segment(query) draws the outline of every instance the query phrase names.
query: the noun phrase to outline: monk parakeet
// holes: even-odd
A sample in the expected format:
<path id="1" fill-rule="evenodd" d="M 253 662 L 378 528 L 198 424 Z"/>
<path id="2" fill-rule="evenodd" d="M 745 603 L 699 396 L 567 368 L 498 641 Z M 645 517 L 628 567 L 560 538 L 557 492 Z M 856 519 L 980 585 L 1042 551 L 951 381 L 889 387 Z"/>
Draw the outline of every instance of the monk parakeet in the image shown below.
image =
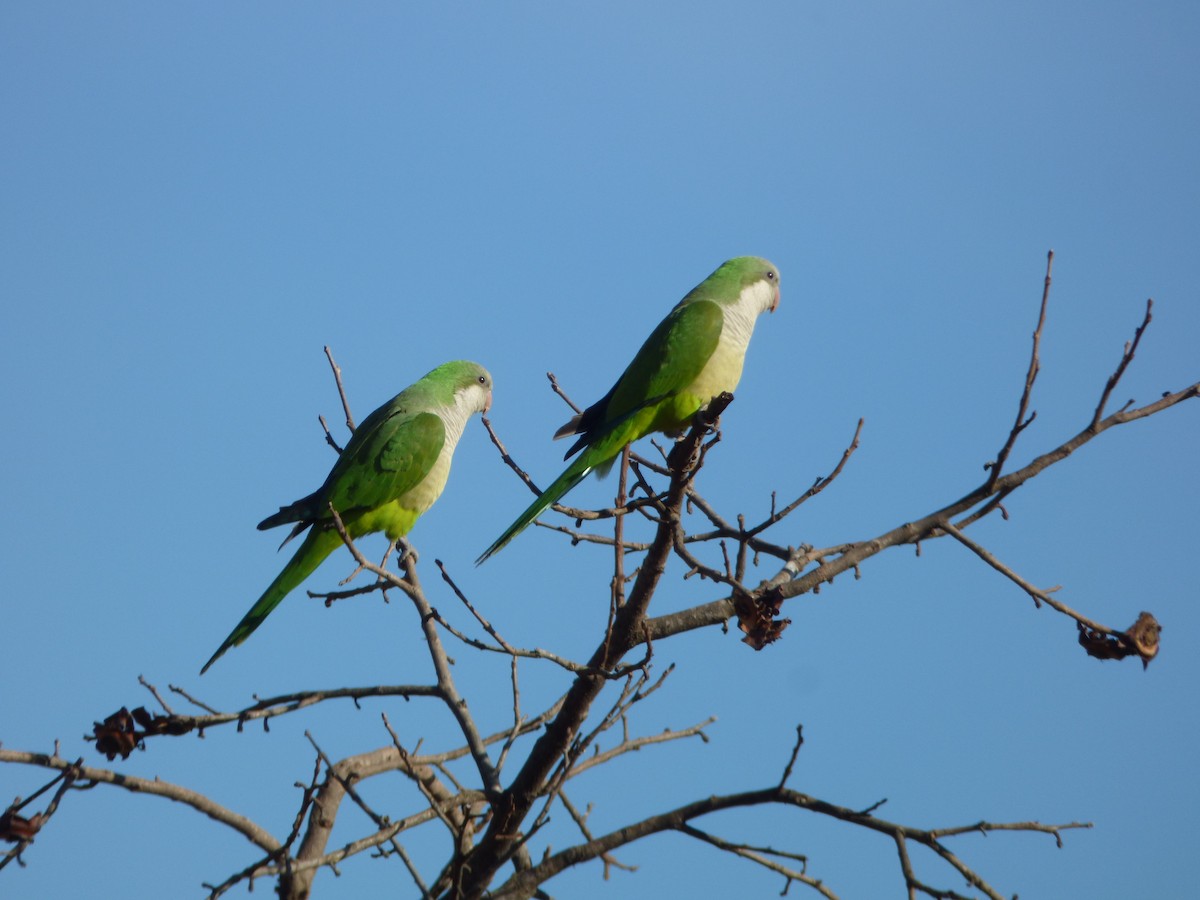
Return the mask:
<path id="1" fill-rule="evenodd" d="M 309 527 L 308 534 L 289 562 L 202 668 L 201 675 L 229 648 L 242 643 L 292 590 L 308 577 L 332 551 L 343 544 L 328 506 L 333 505 L 351 538 L 382 531 L 394 542 L 408 533 L 419 516 L 435 502 L 446 484 L 455 447 L 471 414 L 488 411 L 492 397 L 492 377 L 485 368 L 471 361 L 453 361 L 441 365 L 373 412 L 358 426 L 321 488 L 264 519 L 257 527 L 261 530 L 296 522 L 285 543 Z"/>
<path id="2" fill-rule="evenodd" d="M 654 330 L 607 395 L 560 428 L 554 438 L 579 435 L 563 459 L 583 451 L 475 562 L 481 563 L 505 545 L 594 470 L 604 475 L 627 444 L 653 432 L 678 433 L 717 395 L 734 390 L 741 379 L 744 357 L 759 314 L 776 309 L 780 295 L 780 272 L 770 261 L 756 257 L 737 257 L 726 262 L 686 295 Z"/>

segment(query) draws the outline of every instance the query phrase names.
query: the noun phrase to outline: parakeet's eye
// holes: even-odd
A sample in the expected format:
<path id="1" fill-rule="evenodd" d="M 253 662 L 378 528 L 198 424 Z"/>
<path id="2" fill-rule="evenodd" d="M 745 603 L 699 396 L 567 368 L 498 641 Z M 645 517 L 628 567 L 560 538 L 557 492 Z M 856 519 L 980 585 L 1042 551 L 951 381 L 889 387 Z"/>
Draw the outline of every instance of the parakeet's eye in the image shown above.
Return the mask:
<path id="1" fill-rule="evenodd" d="M 773 280 L 777 277 L 775 272 L 772 270 L 768 270 L 766 276 L 769 280 Z"/>
<path id="2" fill-rule="evenodd" d="M 483 385 L 486 384 L 486 377 L 482 375 L 480 375 L 477 379 L 479 383 L 479 384 Z"/>

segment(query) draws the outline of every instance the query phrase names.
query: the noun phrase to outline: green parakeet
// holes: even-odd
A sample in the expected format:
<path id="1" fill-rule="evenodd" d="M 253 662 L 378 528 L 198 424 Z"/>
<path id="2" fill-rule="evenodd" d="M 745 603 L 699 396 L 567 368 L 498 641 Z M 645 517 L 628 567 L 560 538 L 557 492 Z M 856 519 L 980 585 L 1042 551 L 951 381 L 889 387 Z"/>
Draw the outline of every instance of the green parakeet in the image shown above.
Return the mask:
<path id="1" fill-rule="evenodd" d="M 716 395 L 734 390 L 740 381 L 745 354 L 759 314 L 776 309 L 780 296 L 780 271 L 769 261 L 756 257 L 739 257 L 727 261 L 685 296 L 653 331 L 619 379 L 602 399 L 571 419 L 554 436 L 580 435 L 563 459 L 580 454 L 475 562 L 481 563 L 503 547 L 593 470 L 605 474 L 626 445 L 652 432 L 679 433 Z"/>
<path id="2" fill-rule="evenodd" d="M 241 644 L 292 590 L 301 584 L 332 551 L 343 544 L 328 506 L 333 505 L 351 538 L 382 531 L 394 542 L 408 533 L 419 516 L 435 502 L 446 484 L 453 453 L 470 415 L 488 410 L 492 397 L 492 378 L 486 369 L 470 361 L 453 361 L 441 365 L 373 412 L 358 426 L 321 488 L 264 519 L 257 527 L 261 530 L 296 522 L 285 543 L 308 528 L 308 534 L 289 562 L 202 668 L 201 675 L 229 648 Z"/>

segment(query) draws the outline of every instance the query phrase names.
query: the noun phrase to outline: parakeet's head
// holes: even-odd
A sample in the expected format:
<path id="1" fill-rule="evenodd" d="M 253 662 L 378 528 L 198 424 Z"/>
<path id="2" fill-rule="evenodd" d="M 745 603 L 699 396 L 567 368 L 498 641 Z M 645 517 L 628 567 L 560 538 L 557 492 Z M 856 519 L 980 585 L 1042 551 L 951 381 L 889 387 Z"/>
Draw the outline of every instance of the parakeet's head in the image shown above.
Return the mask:
<path id="1" fill-rule="evenodd" d="M 732 286 L 731 297 L 735 298 L 748 288 L 762 293 L 765 311 L 774 312 L 780 302 L 780 276 L 778 267 L 764 258 L 751 256 L 744 256 L 731 259 L 722 264 L 713 274 Z"/>
<path id="2" fill-rule="evenodd" d="M 474 362 L 463 360 L 456 360 L 441 365 L 426 375 L 425 379 L 432 381 L 443 387 L 448 395 L 447 400 L 473 412 L 486 413 L 491 407 L 493 383 L 491 374 L 482 366 Z"/>

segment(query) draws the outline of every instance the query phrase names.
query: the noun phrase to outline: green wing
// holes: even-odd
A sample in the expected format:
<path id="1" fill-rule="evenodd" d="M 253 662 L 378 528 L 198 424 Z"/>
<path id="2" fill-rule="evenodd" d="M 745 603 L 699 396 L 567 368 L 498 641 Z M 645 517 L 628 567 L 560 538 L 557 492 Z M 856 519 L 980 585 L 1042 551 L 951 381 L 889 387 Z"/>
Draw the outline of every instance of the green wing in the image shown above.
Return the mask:
<path id="1" fill-rule="evenodd" d="M 441 418 L 430 412 L 411 414 L 401 409 L 385 409 L 378 422 L 371 423 L 369 417 L 358 430 L 335 466 L 321 492 L 324 496 L 323 506 L 330 503 L 344 516 L 360 510 L 372 510 L 397 499 L 422 482 L 440 454 L 445 440 L 445 430 Z M 369 428 L 368 433 L 359 438 L 364 428 Z M 330 518 L 326 508 L 322 518 Z"/>
<path id="2" fill-rule="evenodd" d="M 639 415 L 687 387 L 701 372 L 719 343 L 724 317 L 722 307 L 713 301 L 701 300 L 678 305 L 651 333 L 621 377 L 605 397 L 582 414 L 578 426 L 580 437 L 568 452 L 568 456 L 585 447 L 595 447 L 593 465 L 600 465 L 604 459 L 611 459 L 627 444 L 654 430 L 655 416 Z"/>
<path id="3" fill-rule="evenodd" d="M 626 404 L 631 409 L 641 401 L 672 394 L 684 388 L 698 376 L 718 345 L 724 321 L 723 309 L 717 302 L 702 300 L 677 307 L 658 326 L 643 345 L 619 382 L 613 397 L 613 410 L 619 412 Z"/>

